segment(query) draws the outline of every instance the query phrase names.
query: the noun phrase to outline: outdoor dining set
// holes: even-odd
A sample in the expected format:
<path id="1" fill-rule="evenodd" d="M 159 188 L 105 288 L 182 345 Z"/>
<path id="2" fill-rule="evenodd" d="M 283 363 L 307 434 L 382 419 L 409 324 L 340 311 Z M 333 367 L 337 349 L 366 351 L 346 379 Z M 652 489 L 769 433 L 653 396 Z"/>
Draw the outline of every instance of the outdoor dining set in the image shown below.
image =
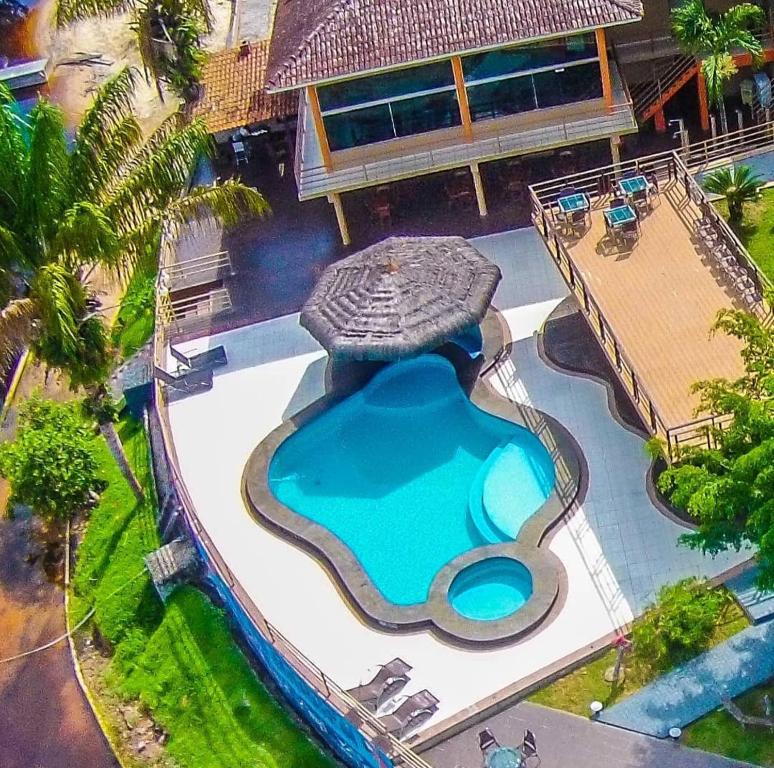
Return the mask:
<path id="1" fill-rule="evenodd" d="M 754 311 L 762 303 L 762 294 L 757 284 L 748 271 L 739 261 L 727 239 L 723 235 L 715 220 L 705 211 L 701 219 L 695 221 L 695 229 L 697 238 L 717 267 L 728 279 L 735 288 L 748 308 Z"/>
<path id="2" fill-rule="evenodd" d="M 605 237 L 621 245 L 634 244 L 639 238 L 641 217 L 651 211 L 659 193 L 658 182 L 655 175 L 645 175 L 633 169 L 625 172 L 616 184 L 614 193 L 607 208 L 603 212 L 605 227 Z M 581 236 L 590 225 L 591 207 L 589 196 L 584 192 L 574 187 L 569 186 L 560 190 L 557 201 L 556 217 L 565 233 L 570 236 Z"/>

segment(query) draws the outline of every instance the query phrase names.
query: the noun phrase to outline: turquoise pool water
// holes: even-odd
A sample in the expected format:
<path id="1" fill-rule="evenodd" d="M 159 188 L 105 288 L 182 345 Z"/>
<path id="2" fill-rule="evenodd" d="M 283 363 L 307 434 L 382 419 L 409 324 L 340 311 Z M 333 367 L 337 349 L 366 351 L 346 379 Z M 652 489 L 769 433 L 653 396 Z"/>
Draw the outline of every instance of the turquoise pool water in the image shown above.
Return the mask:
<path id="1" fill-rule="evenodd" d="M 444 565 L 467 550 L 515 537 L 524 521 L 545 503 L 554 485 L 554 466 L 550 456 L 533 432 L 475 408 L 460 387 L 453 366 L 441 356 L 427 355 L 413 360 L 396 363 L 379 372 L 363 389 L 325 412 L 288 438 L 278 449 L 269 467 L 269 486 L 278 500 L 299 514 L 326 527 L 349 547 L 378 590 L 388 601 L 403 606 L 426 602 L 433 578 Z"/>
<path id="2" fill-rule="evenodd" d="M 504 618 L 522 607 L 532 592 L 532 579 L 528 569 L 515 560 L 502 557 L 491 557 L 475 563 L 461 570 L 455 577 L 449 589 L 449 600 L 457 612 L 470 619 L 482 621 L 490 621 Z"/>

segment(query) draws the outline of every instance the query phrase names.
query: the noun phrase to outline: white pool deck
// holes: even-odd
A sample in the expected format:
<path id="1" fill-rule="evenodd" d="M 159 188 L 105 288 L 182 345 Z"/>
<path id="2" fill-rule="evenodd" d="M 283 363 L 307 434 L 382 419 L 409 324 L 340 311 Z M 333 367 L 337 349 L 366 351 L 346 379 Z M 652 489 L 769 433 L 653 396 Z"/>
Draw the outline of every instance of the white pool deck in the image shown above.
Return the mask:
<path id="1" fill-rule="evenodd" d="M 240 479 L 249 453 L 272 429 L 323 394 L 324 353 L 292 315 L 181 345 L 186 350 L 224 344 L 229 365 L 217 371 L 213 390 L 171 404 L 172 431 L 183 477 L 203 524 L 231 570 L 266 617 L 305 654 L 344 688 L 369 679 L 375 666 L 398 655 L 414 667 L 405 694 L 428 687 L 440 700 L 439 712 L 423 727 L 435 724 L 603 638 L 638 614 L 660 586 L 690 575 L 713 576 L 748 558 L 749 552 L 709 558 L 677 544 L 683 530 L 651 505 L 644 486 L 648 464 L 643 440 L 614 421 L 608 408 L 606 388 L 595 381 L 558 372 L 540 361 L 535 335 L 547 316 L 567 294 L 566 287 L 534 230 L 526 229 L 473 240 L 477 248 L 500 266 L 505 276 L 494 299 L 509 324 L 514 343 L 512 356 L 493 376 L 493 385 L 513 399 L 536 406 L 560 420 L 582 447 L 589 469 L 589 487 L 581 508 L 555 532 L 549 546 L 565 565 L 569 594 L 557 618 L 537 634 L 517 644 L 490 650 L 466 650 L 451 646 L 429 633 L 393 634 L 367 627 L 353 612 L 321 565 L 311 556 L 259 525 L 248 513 L 241 498 Z"/>

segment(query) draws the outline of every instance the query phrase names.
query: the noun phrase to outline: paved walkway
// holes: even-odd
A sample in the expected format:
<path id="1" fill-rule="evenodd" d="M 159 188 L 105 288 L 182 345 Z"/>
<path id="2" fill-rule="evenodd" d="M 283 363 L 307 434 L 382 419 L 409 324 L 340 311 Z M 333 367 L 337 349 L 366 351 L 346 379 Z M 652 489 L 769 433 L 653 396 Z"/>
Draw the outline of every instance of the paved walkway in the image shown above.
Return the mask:
<path id="1" fill-rule="evenodd" d="M 542 768 L 734 768 L 745 764 L 662 740 L 599 724 L 578 716 L 527 702 L 521 702 L 429 750 L 421 755 L 435 768 L 479 768 L 481 761 L 477 732 L 487 726 L 502 744 L 519 744 L 527 727 L 535 733 Z"/>
<path id="2" fill-rule="evenodd" d="M 752 568 L 727 581 L 726 586 L 734 595 L 750 618 L 755 623 L 760 623 L 774 616 L 774 591 L 760 592 L 755 583 L 758 572 L 758 568 Z"/>
<path id="3" fill-rule="evenodd" d="M 600 721 L 654 736 L 665 737 L 672 726 L 683 727 L 719 707 L 725 699 L 733 698 L 762 683 L 774 676 L 774 654 L 771 647 L 774 642 L 774 621 L 750 627 L 670 673 L 663 676 L 631 696 L 602 713 Z"/>

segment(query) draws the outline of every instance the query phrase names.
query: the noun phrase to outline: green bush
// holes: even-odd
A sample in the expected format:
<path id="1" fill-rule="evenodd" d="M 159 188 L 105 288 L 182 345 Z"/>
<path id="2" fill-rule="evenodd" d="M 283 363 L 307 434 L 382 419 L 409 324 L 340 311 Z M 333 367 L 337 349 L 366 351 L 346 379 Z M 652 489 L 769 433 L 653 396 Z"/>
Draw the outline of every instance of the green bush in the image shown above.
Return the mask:
<path id="1" fill-rule="evenodd" d="M 98 464 L 94 454 L 93 437 L 80 415 L 77 403 L 62 404 L 33 396 L 20 408 L 16 440 L 0 445 L 0 473 L 10 481 L 12 493 L 11 502 L 27 505 L 49 520 L 64 520 L 88 504 L 91 491 L 99 489 Z"/>
<path id="2" fill-rule="evenodd" d="M 691 658 L 709 647 L 720 617 L 730 600 L 728 594 L 722 591 L 709 589 L 705 582 L 695 579 L 686 579 L 674 584 L 664 586 L 660 591 L 657 599 L 634 624 L 632 634 L 634 654 L 638 662 L 655 670 L 663 671 Z"/>

